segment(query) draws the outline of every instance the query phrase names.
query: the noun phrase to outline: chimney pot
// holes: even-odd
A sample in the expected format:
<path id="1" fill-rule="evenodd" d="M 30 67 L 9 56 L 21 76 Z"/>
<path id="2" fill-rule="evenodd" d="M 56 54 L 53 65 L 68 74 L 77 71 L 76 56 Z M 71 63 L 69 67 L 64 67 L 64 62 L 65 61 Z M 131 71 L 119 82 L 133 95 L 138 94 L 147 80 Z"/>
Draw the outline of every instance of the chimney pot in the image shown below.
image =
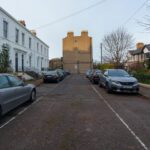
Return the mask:
<path id="1" fill-rule="evenodd" d="M 19 23 L 24 26 L 26 27 L 26 25 L 25 20 L 19 20 Z"/>

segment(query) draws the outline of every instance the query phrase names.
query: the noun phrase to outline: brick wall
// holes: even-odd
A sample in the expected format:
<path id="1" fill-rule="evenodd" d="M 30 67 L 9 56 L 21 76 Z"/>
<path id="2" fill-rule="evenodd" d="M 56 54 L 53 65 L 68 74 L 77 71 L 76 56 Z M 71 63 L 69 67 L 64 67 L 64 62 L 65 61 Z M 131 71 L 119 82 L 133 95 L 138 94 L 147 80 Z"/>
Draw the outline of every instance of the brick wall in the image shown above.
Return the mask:
<path id="1" fill-rule="evenodd" d="M 81 33 L 81 36 L 73 36 L 75 35 L 71 32 L 69 32 L 67 37 L 63 39 L 63 65 L 64 69 L 68 70 L 72 73 L 85 73 L 86 70 L 92 67 L 92 38 L 88 36 L 88 32 L 85 32 L 85 31 Z"/>

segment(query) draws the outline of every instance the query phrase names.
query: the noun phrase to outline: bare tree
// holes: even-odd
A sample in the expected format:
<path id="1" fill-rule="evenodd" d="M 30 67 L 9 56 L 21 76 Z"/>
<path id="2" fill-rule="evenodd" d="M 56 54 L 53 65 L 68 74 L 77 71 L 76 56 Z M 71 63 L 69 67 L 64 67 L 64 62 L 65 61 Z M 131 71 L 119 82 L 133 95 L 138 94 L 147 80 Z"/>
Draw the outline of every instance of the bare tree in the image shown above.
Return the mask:
<path id="1" fill-rule="evenodd" d="M 150 31 L 150 16 L 148 15 L 144 16 L 146 17 L 142 17 L 144 18 L 139 21 L 138 19 L 137 22 L 138 24 L 142 26 L 143 26 L 147 33 L 149 33 Z M 150 10 L 150 1 L 148 0 L 146 0 L 143 5 L 142 7 L 144 7 L 146 4 L 147 10 Z"/>
<path id="2" fill-rule="evenodd" d="M 124 61 L 126 57 L 127 51 L 127 50 L 131 48 L 133 44 L 133 36 L 127 32 L 127 30 L 123 28 L 118 28 L 117 30 L 110 33 L 104 36 L 103 40 L 103 44 L 105 51 L 105 55 L 103 59 L 105 60 L 105 62 L 113 63 L 116 67 L 119 67 Z"/>
<path id="3" fill-rule="evenodd" d="M 148 34 L 150 31 L 150 16 L 145 16 L 143 21 L 137 21 L 138 24 L 144 27 L 145 30 Z"/>

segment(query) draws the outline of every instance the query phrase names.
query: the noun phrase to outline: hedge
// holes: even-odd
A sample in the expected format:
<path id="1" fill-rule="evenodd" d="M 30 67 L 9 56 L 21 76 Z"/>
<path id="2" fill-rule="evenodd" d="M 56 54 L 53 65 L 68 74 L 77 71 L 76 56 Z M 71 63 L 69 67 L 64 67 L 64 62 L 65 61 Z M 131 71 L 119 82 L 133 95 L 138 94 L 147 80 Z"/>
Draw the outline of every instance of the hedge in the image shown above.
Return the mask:
<path id="1" fill-rule="evenodd" d="M 140 82 L 150 84 L 150 74 L 148 73 L 134 73 L 133 76 L 137 78 L 139 81 Z"/>

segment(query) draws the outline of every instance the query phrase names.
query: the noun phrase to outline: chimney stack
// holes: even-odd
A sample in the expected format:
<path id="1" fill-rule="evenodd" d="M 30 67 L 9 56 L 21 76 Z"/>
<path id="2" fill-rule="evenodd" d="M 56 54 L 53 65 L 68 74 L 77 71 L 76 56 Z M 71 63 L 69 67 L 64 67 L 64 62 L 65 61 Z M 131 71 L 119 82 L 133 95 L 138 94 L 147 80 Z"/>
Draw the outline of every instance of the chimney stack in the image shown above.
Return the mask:
<path id="1" fill-rule="evenodd" d="M 136 44 L 136 48 L 138 49 L 142 49 L 144 47 L 144 43 L 140 42 Z"/>
<path id="2" fill-rule="evenodd" d="M 18 22 L 25 27 L 26 27 L 26 25 L 25 20 L 19 20 Z"/>
<path id="3" fill-rule="evenodd" d="M 36 30 L 30 30 L 30 31 L 35 37 L 37 35 Z"/>
<path id="4" fill-rule="evenodd" d="M 88 31 L 82 31 L 81 34 L 81 36 L 88 36 Z"/>
<path id="5" fill-rule="evenodd" d="M 74 36 L 74 32 L 68 32 L 67 36 L 69 37 L 73 37 Z"/>

